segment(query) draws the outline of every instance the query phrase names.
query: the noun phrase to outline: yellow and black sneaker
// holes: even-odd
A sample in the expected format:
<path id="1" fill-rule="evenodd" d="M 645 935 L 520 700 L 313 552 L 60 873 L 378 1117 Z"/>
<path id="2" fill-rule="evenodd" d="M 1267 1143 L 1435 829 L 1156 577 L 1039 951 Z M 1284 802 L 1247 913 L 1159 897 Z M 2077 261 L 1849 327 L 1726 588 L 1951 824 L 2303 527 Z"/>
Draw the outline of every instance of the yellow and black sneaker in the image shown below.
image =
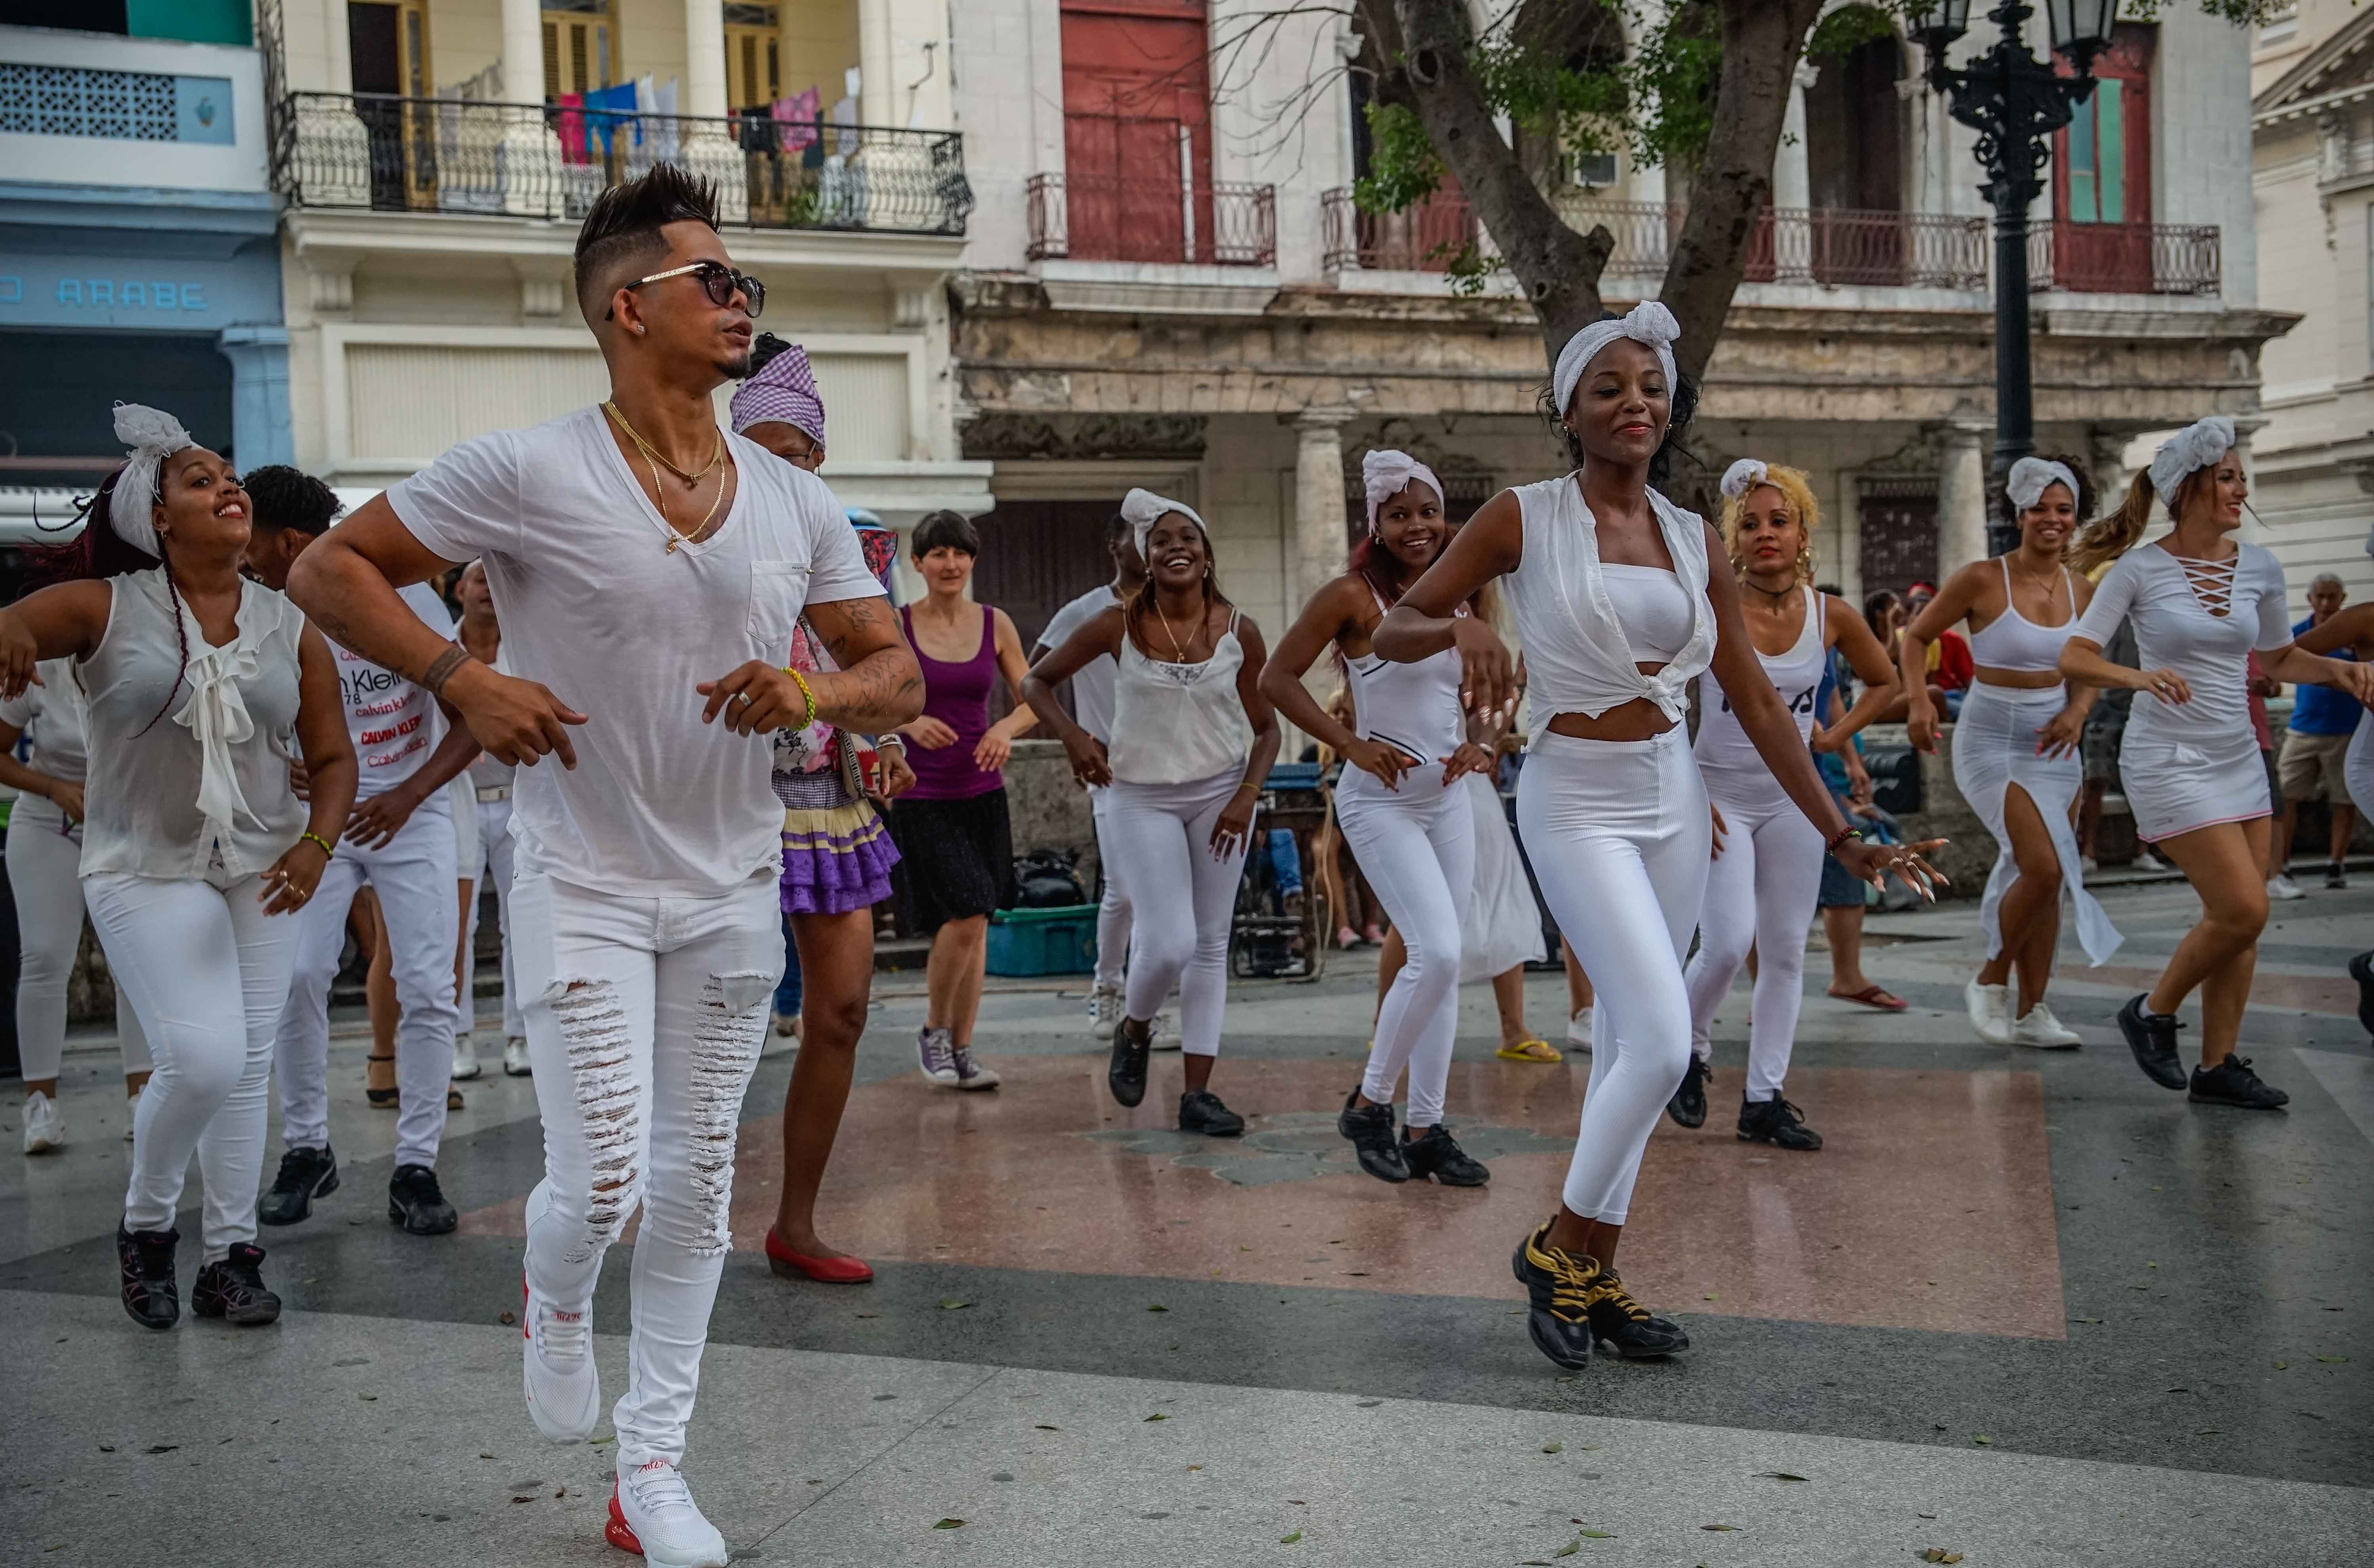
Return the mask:
<path id="1" fill-rule="evenodd" d="M 1585 1296 L 1599 1270 L 1595 1260 L 1545 1245 L 1550 1222 L 1545 1221 L 1522 1239 L 1511 1257 L 1513 1277 L 1528 1291 L 1527 1328 L 1534 1343 L 1553 1363 L 1570 1371 L 1589 1366 L 1594 1336 Z"/>
<path id="2" fill-rule="evenodd" d="M 1677 1323 L 1654 1316 L 1629 1295 L 1613 1266 L 1595 1266 L 1582 1291 L 1591 1332 L 1614 1355 L 1626 1359 L 1646 1359 L 1680 1353 L 1688 1348 L 1688 1337 Z"/>

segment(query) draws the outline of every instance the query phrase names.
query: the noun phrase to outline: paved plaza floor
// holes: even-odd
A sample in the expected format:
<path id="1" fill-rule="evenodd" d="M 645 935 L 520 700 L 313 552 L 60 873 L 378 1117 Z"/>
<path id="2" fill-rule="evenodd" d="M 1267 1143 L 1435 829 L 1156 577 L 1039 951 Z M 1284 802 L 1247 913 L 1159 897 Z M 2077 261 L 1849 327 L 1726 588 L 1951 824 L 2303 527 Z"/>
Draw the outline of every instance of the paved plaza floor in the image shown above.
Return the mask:
<path id="1" fill-rule="evenodd" d="M 2194 918 L 2191 894 L 2166 883 L 2108 892 L 2126 947 L 2103 969 L 2066 968 L 2053 1000 L 2086 1048 L 2048 1054 L 1977 1043 L 1959 998 L 1980 948 L 1973 904 L 1874 919 L 1866 968 L 1914 1006 L 1895 1017 L 1829 1001 L 1817 950 L 1789 1091 L 1828 1147 L 1804 1155 L 1735 1140 L 1747 990 L 1726 1005 L 1706 1128 L 1661 1127 L 1650 1145 L 1621 1260 L 1633 1291 L 1690 1330 L 1686 1358 L 1560 1373 L 1528 1343 L 1508 1251 L 1557 1199 L 1590 1059 L 1548 1068 L 1495 1060 L 1489 989 L 1467 988 L 1449 1106 L 1462 1141 L 1494 1169 L 1488 1189 L 1388 1187 L 1360 1174 L 1332 1126 L 1369 1033 L 1370 954 L 1346 955 L 1322 983 L 1238 986 L 1214 1085 L 1252 1125 L 1234 1144 L 1170 1131 L 1179 1059 L 1156 1056 L 1153 1090 L 1135 1112 L 1111 1103 L 1075 982 L 994 982 L 975 1042 L 1005 1087 L 959 1097 L 914 1073 L 918 977 L 884 976 L 818 1224 L 880 1276 L 858 1289 L 773 1278 L 759 1246 L 773 1208 L 787 1057 L 762 1062 L 745 1106 L 733 1231 L 686 1472 L 740 1561 L 789 1564 L 1660 1565 L 1996 1564 L 2319 1564 L 2363 1562 L 2374 1546 L 2374 1061 L 2342 965 L 2374 939 L 2374 878 L 2275 908 L 2243 1050 L 2293 1101 L 2280 1115 L 2195 1106 L 2143 1078 L 2109 1022 Z M 259 1236 L 288 1312 L 270 1329 L 139 1329 L 117 1305 L 112 1246 L 126 1157 L 112 1039 L 76 1040 L 62 1099 L 72 1141 L 53 1157 L 18 1159 L 13 1089 L 0 1162 L 0 1350 L 13 1374 L 1 1426 L 11 1503 L 0 1562 L 194 1564 L 623 1564 L 600 1536 L 613 1447 L 545 1445 L 521 1406 L 520 1210 L 542 1164 L 531 1083 L 491 1075 L 466 1086 L 440 1167 L 461 1233 L 415 1239 L 383 1219 L 394 1118 L 364 1106 L 361 1033 L 349 1023 L 333 1039 L 334 1132 L 345 1183 L 305 1223 Z M 606 1398 L 624 1386 L 627 1257 L 609 1261 L 594 1314 Z M 1564 981 L 1546 973 L 1528 986 L 1536 1029 L 1557 1035 Z M 196 1268 L 195 1177 L 182 1223 L 183 1292 Z"/>

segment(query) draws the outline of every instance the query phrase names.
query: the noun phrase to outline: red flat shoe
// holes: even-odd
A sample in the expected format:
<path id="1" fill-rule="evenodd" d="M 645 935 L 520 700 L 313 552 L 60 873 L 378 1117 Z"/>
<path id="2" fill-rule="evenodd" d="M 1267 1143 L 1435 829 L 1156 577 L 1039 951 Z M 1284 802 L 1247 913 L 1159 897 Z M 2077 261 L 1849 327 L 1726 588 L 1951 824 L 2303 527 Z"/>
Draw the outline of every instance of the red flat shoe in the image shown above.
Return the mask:
<path id="1" fill-rule="evenodd" d="M 1831 999 L 1888 1012 L 1901 1012 L 1907 1010 L 1909 1003 L 1874 983 L 1854 993 L 1828 992 Z"/>
<path id="2" fill-rule="evenodd" d="M 765 1250 L 772 1272 L 785 1278 L 801 1277 L 825 1283 L 852 1284 L 869 1282 L 876 1277 L 873 1269 L 863 1260 L 844 1256 L 812 1257 L 795 1252 L 782 1243 L 770 1227 L 765 1237 Z"/>

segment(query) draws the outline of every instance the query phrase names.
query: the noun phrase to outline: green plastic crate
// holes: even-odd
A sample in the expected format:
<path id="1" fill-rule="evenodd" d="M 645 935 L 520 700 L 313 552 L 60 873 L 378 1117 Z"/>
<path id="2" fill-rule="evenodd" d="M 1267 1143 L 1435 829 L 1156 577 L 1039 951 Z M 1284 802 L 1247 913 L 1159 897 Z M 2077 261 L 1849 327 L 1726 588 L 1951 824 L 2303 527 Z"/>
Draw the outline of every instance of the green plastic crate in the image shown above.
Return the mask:
<path id="1" fill-rule="evenodd" d="M 991 916 L 985 968 L 989 974 L 1004 977 L 1033 977 L 1092 972 L 1095 966 L 1097 905 L 1085 904 L 1054 907 L 1000 910 Z"/>

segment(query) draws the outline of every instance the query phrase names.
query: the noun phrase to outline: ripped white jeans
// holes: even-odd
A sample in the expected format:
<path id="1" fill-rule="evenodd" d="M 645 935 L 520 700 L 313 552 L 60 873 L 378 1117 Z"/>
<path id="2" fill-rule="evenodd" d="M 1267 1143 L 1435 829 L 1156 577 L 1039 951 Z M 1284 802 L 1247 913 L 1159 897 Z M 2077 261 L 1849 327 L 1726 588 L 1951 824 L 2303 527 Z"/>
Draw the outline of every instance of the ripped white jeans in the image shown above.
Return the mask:
<path id="1" fill-rule="evenodd" d="M 775 872 L 761 872 L 730 893 L 704 900 L 629 897 L 598 893 L 523 870 L 511 887 L 511 937 L 546 1146 L 546 1176 L 529 1197 L 525 1269 L 532 1286 L 564 1310 L 590 1310 L 603 1256 L 641 1206 L 642 1216 L 630 1269 L 629 1381 L 614 1411 L 622 1469 L 656 1458 L 681 1463 L 711 1314 L 726 1251 L 737 1122 L 784 960 Z"/>

